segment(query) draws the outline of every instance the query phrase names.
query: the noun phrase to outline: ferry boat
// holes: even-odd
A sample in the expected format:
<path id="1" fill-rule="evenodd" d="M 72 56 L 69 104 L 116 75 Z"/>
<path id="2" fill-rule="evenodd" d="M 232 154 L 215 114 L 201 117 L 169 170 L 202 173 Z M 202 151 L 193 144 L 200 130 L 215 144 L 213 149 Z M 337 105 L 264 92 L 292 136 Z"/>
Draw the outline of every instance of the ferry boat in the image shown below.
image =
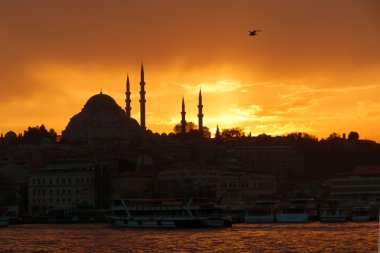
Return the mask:
<path id="1" fill-rule="evenodd" d="M 344 207 L 321 207 L 320 212 L 319 218 L 321 222 L 342 222 L 347 221 L 349 216 L 349 212 L 348 208 Z"/>
<path id="2" fill-rule="evenodd" d="M 261 202 L 256 202 L 251 206 L 247 208 L 246 213 L 244 218 L 246 223 L 275 223 L 277 204 L 278 206 L 278 202 L 274 201 L 259 201 Z"/>
<path id="3" fill-rule="evenodd" d="M 276 213 L 276 222 L 281 223 L 286 223 L 290 222 L 299 223 L 306 222 L 308 221 L 317 215 L 317 207 L 315 201 L 312 199 L 293 199 L 282 203 L 279 207 L 278 211 Z"/>
<path id="4" fill-rule="evenodd" d="M 231 227 L 232 225 L 231 217 L 227 216 L 223 216 L 221 208 L 217 207 L 216 203 L 209 201 L 190 199 L 186 200 L 180 199 L 158 200 L 139 199 L 121 199 L 113 201 L 113 205 L 111 209 L 111 213 L 108 217 L 113 225 L 117 227 L 153 228 L 204 228 L 227 227 Z"/>

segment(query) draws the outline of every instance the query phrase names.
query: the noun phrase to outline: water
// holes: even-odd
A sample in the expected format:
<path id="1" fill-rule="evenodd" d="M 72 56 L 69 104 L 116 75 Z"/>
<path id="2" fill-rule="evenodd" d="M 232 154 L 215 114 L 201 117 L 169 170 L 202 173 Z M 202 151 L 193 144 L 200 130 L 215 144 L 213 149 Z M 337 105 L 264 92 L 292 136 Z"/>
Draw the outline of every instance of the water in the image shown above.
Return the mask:
<path id="1" fill-rule="evenodd" d="M 50 252 L 232 252 L 236 253 L 241 252 L 377 252 L 379 233 L 377 222 L 354 223 L 349 222 L 343 223 L 324 223 L 314 222 L 305 224 L 236 224 L 232 228 L 210 229 L 133 229 L 129 228 L 123 229 L 116 229 L 107 224 L 41 224 L 13 225 L 6 228 L 0 228 L 0 252 L 37 252 L 41 253 Z"/>

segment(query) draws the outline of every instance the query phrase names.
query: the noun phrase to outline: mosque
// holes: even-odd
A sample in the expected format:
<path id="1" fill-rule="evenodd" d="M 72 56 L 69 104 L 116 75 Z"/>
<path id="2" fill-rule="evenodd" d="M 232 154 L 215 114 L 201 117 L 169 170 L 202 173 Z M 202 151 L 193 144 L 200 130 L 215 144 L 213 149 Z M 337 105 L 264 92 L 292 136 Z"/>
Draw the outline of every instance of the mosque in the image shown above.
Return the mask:
<path id="1" fill-rule="evenodd" d="M 91 97 L 86 103 L 81 111 L 72 117 L 62 134 L 62 140 L 68 143 L 74 144 L 95 145 L 98 143 L 110 143 L 129 144 L 139 139 L 146 132 L 145 109 L 146 100 L 145 95 L 144 67 L 142 63 L 141 67 L 140 92 L 140 125 L 135 119 L 131 118 L 131 97 L 129 77 L 127 75 L 126 86 L 126 106 L 124 111 L 112 97 L 101 92 Z M 199 92 L 198 119 L 199 131 L 203 133 L 202 95 L 200 90 Z M 186 128 L 185 109 L 185 103 L 182 99 L 182 113 L 181 127 L 183 134 Z"/>

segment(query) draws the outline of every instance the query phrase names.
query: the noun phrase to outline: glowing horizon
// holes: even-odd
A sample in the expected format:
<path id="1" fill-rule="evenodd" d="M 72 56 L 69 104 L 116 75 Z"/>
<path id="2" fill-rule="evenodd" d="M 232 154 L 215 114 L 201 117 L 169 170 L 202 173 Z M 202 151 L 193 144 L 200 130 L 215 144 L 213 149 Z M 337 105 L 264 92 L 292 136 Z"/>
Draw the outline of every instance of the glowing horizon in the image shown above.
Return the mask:
<path id="1" fill-rule="evenodd" d="M 121 108 L 125 109 L 125 80 L 128 72 L 131 85 L 132 115 L 139 123 L 139 87 L 141 62 L 144 61 L 146 97 L 146 127 L 154 132 L 171 132 L 175 124 L 180 123 L 181 99 L 185 97 L 187 121 L 197 122 L 198 91 L 202 87 L 204 123 L 214 133 L 217 123 L 220 129 L 238 127 L 255 136 L 263 133 L 274 136 L 295 132 L 305 132 L 324 139 L 334 132 L 341 134 L 356 130 L 362 139 L 369 139 L 380 142 L 380 41 L 379 18 L 380 3 L 371 0 L 359 1 L 291 1 L 287 2 L 272 0 L 268 2 L 239 0 L 233 2 L 212 0 L 197 2 L 165 0 L 158 2 L 152 0 L 104 3 L 103 1 L 54 3 L 44 0 L 35 3 L 20 0 L 0 3 L 0 27 L 4 32 L 0 40 L 1 70 L 0 80 L 1 94 L 0 112 L 3 117 L 0 132 L 4 134 L 11 130 L 20 134 L 29 127 L 43 124 L 60 134 L 74 115 L 80 112 L 87 100 L 101 90 L 115 99 Z M 248 31 L 258 27 L 262 31 L 257 37 L 248 37 Z"/>

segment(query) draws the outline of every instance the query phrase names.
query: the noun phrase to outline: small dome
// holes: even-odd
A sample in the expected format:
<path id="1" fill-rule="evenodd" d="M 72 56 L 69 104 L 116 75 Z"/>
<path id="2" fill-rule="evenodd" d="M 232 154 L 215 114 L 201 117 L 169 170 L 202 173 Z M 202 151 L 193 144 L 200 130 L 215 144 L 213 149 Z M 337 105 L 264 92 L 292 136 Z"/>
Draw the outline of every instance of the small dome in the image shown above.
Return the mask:
<path id="1" fill-rule="evenodd" d="M 106 111 L 117 112 L 122 111 L 122 110 L 111 96 L 101 93 L 93 96 L 87 101 L 83 109 L 83 111 L 89 112 L 92 113 L 104 110 Z"/>
<path id="2" fill-rule="evenodd" d="M 6 133 L 4 137 L 4 143 L 7 144 L 13 144 L 17 142 L 17 136 L 15 132 L 11 131 L 10 131 Z"/>

